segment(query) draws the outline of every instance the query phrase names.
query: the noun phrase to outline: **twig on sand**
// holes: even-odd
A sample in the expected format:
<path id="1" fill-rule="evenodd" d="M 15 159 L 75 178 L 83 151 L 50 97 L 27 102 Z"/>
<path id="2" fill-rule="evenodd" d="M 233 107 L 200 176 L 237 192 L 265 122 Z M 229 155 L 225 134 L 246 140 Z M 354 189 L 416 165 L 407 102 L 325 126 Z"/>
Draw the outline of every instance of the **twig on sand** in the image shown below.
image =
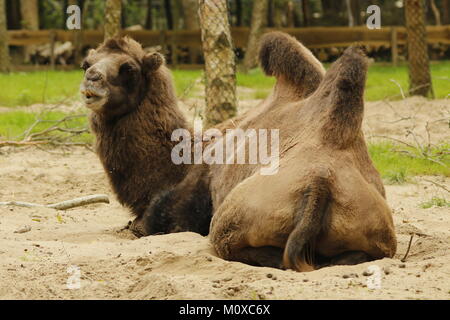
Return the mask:
<path id="1" fill-rule="evenodd" d="M 426 179 L 424 178 L 423 180 L 431 183 L 437 186 L 450 193 L 450 190 L 443 185 L 428 179 Z"/>
<path id="2" fill-rule="evenodd" d="M 43 207 L 52 208 L 58 210 L 65 210 L 73 208 L 90 204 L 99 203 L 110 203 L 109 199 L 107 195 L 99 194 L 95 194 L 97 195 L 92 195 L 73 199 L 47 205 L 25 202 L 18 201 L 0 202 L 0 207 L 1 205 L 8 206 L 15 206 L 31 208 L 38 207 Z"/>
<path id="3" fill-rule="evenodd" d="M 404 257 L 401 260 L 401 262 L 406 262 L 407 257 L 410 251 L 411 246 L 414 235 L 414 233 L 412 234 L 411 235 L 407 250 Z"/>

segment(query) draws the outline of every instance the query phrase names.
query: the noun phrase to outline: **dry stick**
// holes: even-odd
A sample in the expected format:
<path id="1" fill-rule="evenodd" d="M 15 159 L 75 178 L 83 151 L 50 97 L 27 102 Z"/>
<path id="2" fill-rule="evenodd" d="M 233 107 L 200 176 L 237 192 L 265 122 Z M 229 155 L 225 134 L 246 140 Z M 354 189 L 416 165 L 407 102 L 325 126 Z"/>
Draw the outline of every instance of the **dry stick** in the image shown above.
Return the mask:
<path id="1" fill-rule="evenodd" d="M 450 193 L 450 190 L 448 189 L 443 185 L 428 179 L 426 179 L 424 178 L 423 180 L 431 183 L 437 186 Z"/>
<path id="2" fill-rule="evenodd" d="M 413 235 L 412 233 L 410 239 L 407 250 L 404 257 L 401 260 L 401 262 L 405 262 L 410 250 L 412 242 L 414 236 L 414 232 Z"/>
<path id="3" fill-rule="evenodd" d="M 107 195 L 99 194 L 95 194 L 97 195 L 92 195 L 64 201 L 53 204 L 45 205 L 38 204 L 18 201 L 0 202 L 0 207 L 1 205 L 10 206 L 15 206 L 31 208 L 36 207 L 45 207 L 54 209 L 59 210 L 66 210 L 68 209 L 95 203 L 110 203 L 109 199 Z"/>

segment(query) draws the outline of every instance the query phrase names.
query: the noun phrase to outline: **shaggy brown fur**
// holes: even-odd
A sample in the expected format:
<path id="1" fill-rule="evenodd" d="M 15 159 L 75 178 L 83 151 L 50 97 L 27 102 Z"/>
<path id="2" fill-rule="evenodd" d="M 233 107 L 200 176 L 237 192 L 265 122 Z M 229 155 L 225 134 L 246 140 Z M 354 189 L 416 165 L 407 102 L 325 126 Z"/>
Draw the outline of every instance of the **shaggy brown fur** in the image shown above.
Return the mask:
<path id="1" fill-rule="evenodd" d="M 85 97 L 87 106 L 93 110 L 90 117 L 91 127 L 96 137 L 96 150 L 120 203 L 130 208 L 137 217 L 133 225 L 135 233 L 148 234 L 144 229 L 149 228 L 149 224 L 142 220 L 145 211 L 151 202 L 155 202 L 184 178 L 188 169 L 186 165 L 175 165 L 171 160 L 171 152 L 176 142 L 171 142 L 171 135 L 174 130 L 180 128 L 187 128 L 187 123 L 178 108 L 170 74 L 164 63 L 163 57 L 156 53 L 145 54 L 140 45 L 130 38 L 108 40 L 96 50 L 91 51 L 83 63 L 83 67 L 86 71 L 81 90 Z M 191 218 L 197 221 L 192 227 L 185 224 L 186 230 L 194 231 L 206 234 L 208 230 L 211 210 L 188 213 L 196 216 Z M 155 233 L 165 231 L 154 228 Z"/>
<path id="2" fill-rule="evenodd" d="M 281 32 L 272 32 L 264 35 L 261 39 L 261 43 L 259 53 L 260 64 L 266 75 L 285 79 L 284 87 L 289 86 L 294 94 L 300 98 L 305 98 L 312 94 L 318 87 L 323 77 L 325 71 L 321 63 L 313 56 L 311 52 L 293 37 Z"/>

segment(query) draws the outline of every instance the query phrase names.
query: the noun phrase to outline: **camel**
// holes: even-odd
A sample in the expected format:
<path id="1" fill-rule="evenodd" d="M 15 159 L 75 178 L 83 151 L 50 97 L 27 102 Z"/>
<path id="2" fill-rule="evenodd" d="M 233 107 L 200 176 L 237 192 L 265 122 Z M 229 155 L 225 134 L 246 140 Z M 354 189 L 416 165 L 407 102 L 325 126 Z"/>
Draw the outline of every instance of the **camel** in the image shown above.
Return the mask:
<path id="1" fill-rule="evenodd" d="M 136 218 L 129 228 L 138 236 L 145 235 L 143 216 L 149 205 L 158 198 L 163 196 L 168 190 L 182 181 L 188 171 L 188 165 L 175 165 L 171 160 L 171 152 L 175 144 L 171 139 L 172 132 L 178 128 L 189 128 L 186 120 L 178 108 L 170 72 L 165 65 L 163 56 L 155 52 L 146 54 L 139 43 L 127 37 L 107 40 L 95 50 L 91 50 L 82 63 L 85 74 L 80 90 L 87 108 L 91 109 L 90 120 L 91 129 L 96 138 L 96 150 L 115 193 L 120 203 L 129 208 Z M 189 231 L 197 232 L 206 235 L 209 229 L 211 199 L 206 195 L 198 208 L 190 208 L 199 213 L 195 217 L 191 215 Z"/>
<path id="2" fill-rule="evenodd" d="M 383 183 L 369 156 L 361 127 L 364 109 L 363 98 L 368 61 L 362 51 L 356 47 L 350 47 L 324 74 L 319 63 L 308 50 L 290 36 L 278 32 L 267 34 L 262 40 L 260 55 L 261 64 L 267 75 L 274 75 L 277 80 L 273 94 L 252 115 L 239 123 L 239 128 L 280 128 L 280 159 L 278 172 L 274 175 L 259 175 L 258 166 L 245 167 L 227 165 L 213 166 L 210 170 L 210 181 L 214 211 L 209 234 L 210 240 L 219 256 L 225 259 L 256 265 L 288 268 L 299 271 L 309 271 L 329 264 L 354 264 L 385 257 L 392 257 L 396 251 L 396 239 L 391 211 L 386 201 Z M 318 73 L 310 72 L 313 67 Z"/>
<path id="3" fill-rule="evenodd" d="M 222 133 L 231 128 L 250 129 L 279 129 L 279 164 L 276 175 L 262 175 L 259 170 L 263 164 L 174 165 L 168 161 L 170 148 L 176 143 L 170 140 L 170 130 L 188 127 L 177 109 L 174 95 L 162 57 L 156 54 L 146 56 L 138 44 L 129 39 L 111 41 L 88 55 L 84 88 L 87 105 L 94 111 L 91 120 L 93 130 L 97 137 L 97 150 L 120 201 L 136 212 L 135 231 L 141 235 L 186 231 L 209 233 L 209 238 L 218 255 L 227 260 L 238 261 L 254 265 L 287 268 L 299 271 L 308 271 L 332 264 L 353 264 L 384 257 L 392 257 L 396 250 L 396 240 L 391 212 L 386 202 L 382 181 L 369 156 L 361 128 L 364 108 L 363 98 L 368 59 L 357 47 L 348 48 L 343 55 L 327 72 L 311 52 L 294 38 L 276 31 L 263 36 L 259 56 L 262 67 L 267 75 L 277 77 L 273 93 L 257 107 L 246 113 L 216 126 Z M 133 81 L 121 79 L 121 66 L 130 61 L 136 70 Z M 223 138 L 204 143 L 208 147 L 225 142 Z M 250 149 L 244 139 L 244 150 Z M 164 160 L 158 162 L 157 155 Z M 130 197 L 127 190 L 133 190 Z"/>
<path id="4" fill-rule="evenodd" d="M 208 184 L 211 195 L 213 215 L 210 228 L 209 238 L 219 256 L 225 259 L 254 265 L 293 269 L 299 271 L 310 271 L 327 265 L 344 264 L 354 264 L 395 255 L 396 239 L 391 211 L 386 202 L 383 183 L 369 156 L 361 128 L 364 108 L 363 96 L 367 69 L 367 59 L 361 50 L 355 47 L 347 49 L 343 55 L 327 72 L 311 52 L 294 38 L 282 33 L 274 32 L 263 36 L 259 58 L 266 75 L 275 76 L 277 80 L 272 94 L 256 108 L 217 127 L 223 132 L 228 128 L 253 129 L 280 128 L 280 158 L 278 172 L 273 175 L 262 175 L 259 170 L 262 165 L 238 165 L 220 164 L 193 168 L 179 186 L 168 192 L 171 199 L 185 199 L 184 192 L 189 184 L 189 201 L 198 201 L 201 197 L 194 197 L 197 183 L 203 189 Z M 150 208 L 146 221 L 157 221 L 162 212 L 173 212 L 171 224 L 182 224 L 187 212 L 180 212 L 167 201 L 165 206 L 159 206 L 157 211 Z M 204 179 L 199 178 L 203 169 L 208 171 Z M 224 143 L 224 139 L 217 139 L 211 145 Z M 245 145 L 242 149 L 249 150 L 248 141 L 244 140 Z"/>

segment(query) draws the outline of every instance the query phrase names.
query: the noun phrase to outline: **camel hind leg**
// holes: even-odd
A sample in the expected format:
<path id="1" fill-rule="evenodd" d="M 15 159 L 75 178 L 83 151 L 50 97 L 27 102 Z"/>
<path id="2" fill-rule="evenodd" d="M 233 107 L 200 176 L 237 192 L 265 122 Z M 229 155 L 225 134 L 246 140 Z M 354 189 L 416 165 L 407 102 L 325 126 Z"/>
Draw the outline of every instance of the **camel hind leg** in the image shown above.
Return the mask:
<path id="1" fill-rule="evenodd" d="M 295 227 L 289 236 L 284 253 L 283 261 L 286 268 L 292 269 L 298 271 L 310 271 L 314 270 L 313 260 L 314 254 L 314 240 L 319 234 L 322 229 L 323 222 L 323 218 L 327 209 L 330 198 L 330 194 L 327 179 L 321 176 L 316 176 L 304 192 L 296 214 L 294 223 Z"/>

